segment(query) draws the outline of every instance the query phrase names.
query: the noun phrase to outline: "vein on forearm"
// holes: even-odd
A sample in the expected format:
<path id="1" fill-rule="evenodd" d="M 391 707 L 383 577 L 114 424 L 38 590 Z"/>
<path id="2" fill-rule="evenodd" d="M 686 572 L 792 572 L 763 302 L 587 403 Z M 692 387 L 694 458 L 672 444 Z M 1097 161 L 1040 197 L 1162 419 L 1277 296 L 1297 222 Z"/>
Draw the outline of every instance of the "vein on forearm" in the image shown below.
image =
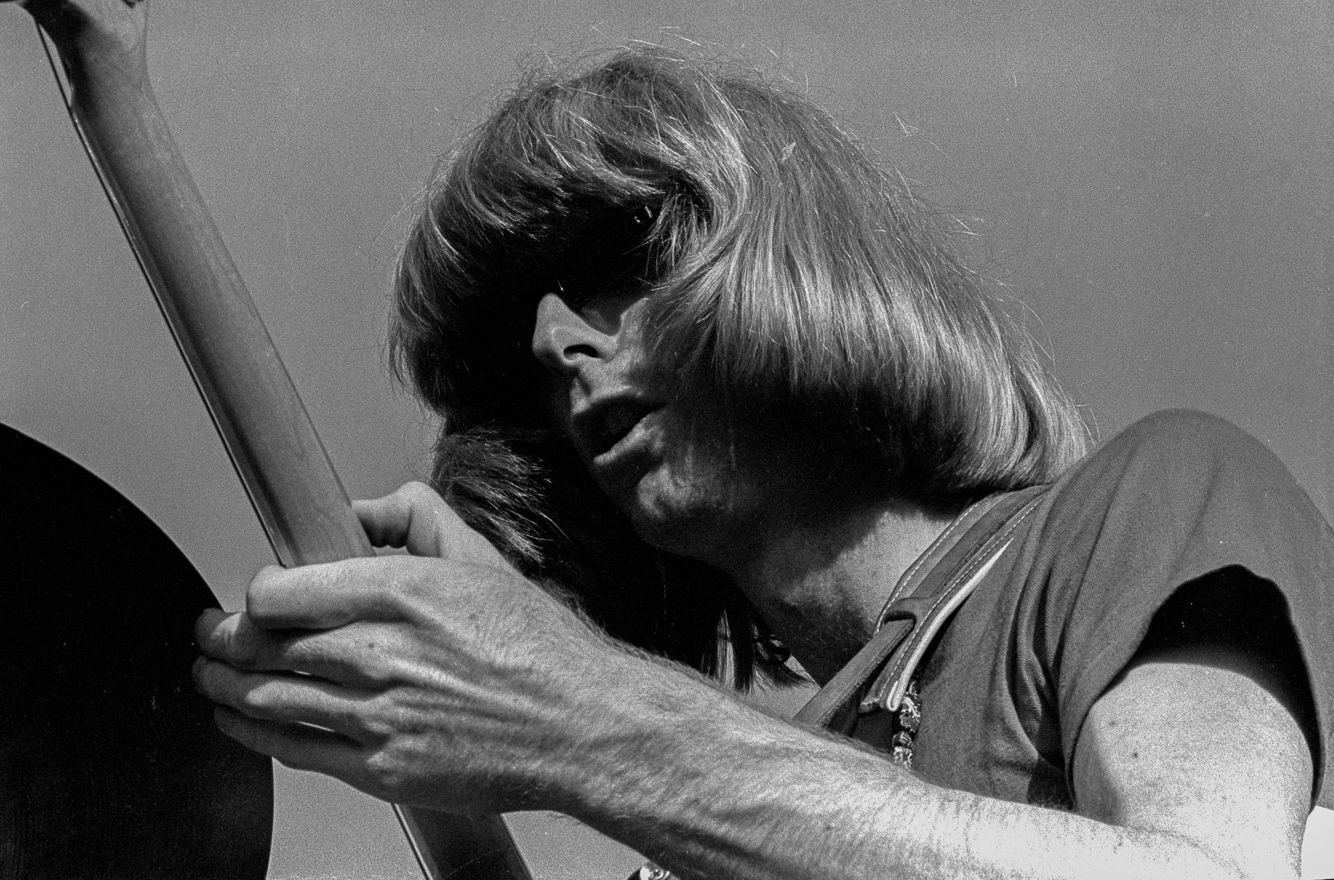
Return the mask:
<path id="1" fill-rule="evenodd" d="M 1218 867 L 1187 841 L 1149 831 L 1121 828 L 1062 811 L 1000 801 L 931 785 L 860 745 L 819 732 L 800 730 L 670 666 L 656 664 L 649 674 L 623 675 L 614 681 L 614 711 L 592 719 L 567 789 L 575 792 L 563 809 L 686 877 L 771 878 L 1092 877 L 1218 877 Z"/>

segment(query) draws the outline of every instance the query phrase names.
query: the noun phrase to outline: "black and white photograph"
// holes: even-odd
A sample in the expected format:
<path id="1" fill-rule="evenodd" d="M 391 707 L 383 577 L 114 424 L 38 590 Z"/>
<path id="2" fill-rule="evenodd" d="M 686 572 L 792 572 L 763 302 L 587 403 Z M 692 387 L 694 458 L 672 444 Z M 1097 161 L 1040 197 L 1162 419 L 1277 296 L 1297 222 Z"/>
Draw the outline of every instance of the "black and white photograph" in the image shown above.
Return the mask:
<path id="1" fill-rule="evenodd" d="M 1324 0 L 941 0 L 492 0 L 232 0 L 0 0 L 0 438 L 4 520 L 0 671 L 0 877 L 306 880 L 852 880 L 856 878 L 1334 878 L 1334 12 Z"/>

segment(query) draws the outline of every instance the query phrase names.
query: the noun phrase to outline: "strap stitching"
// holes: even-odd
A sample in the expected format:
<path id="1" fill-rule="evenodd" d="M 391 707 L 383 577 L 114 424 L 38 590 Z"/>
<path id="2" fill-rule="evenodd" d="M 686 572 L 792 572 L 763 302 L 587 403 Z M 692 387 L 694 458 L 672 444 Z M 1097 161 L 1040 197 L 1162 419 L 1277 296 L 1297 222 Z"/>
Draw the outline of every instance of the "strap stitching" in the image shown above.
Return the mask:
<path id="1" fill-rule="evenodd" d="M 934 619 L 937 609 L 952 597 L 961 583 L 966 584 L 971 577 L 994 557 L 999 556 L 1008 546 L 1008 536 L 1030 515 L 1041 495 L 1028 501 L 1021 513 L 1014 517 L 998 532 L 986 539 L 985 547 L 965 564 L 956 574 L 950 586 L 936 595 L 935 599 L 920 625 L 896 649 L 897 657 L 873 681 L 871 691 L 879 694 L 882 689 L 877 686 L 889 673 L 891 681 L 896 682 L 904 673 L 903 666 L 911 655 L 916 644 L 926 637 L 935 633 L 943 622 L 937 623 Z M 883 701 L 883 696 L 876 696 L 875 703 Z"/>

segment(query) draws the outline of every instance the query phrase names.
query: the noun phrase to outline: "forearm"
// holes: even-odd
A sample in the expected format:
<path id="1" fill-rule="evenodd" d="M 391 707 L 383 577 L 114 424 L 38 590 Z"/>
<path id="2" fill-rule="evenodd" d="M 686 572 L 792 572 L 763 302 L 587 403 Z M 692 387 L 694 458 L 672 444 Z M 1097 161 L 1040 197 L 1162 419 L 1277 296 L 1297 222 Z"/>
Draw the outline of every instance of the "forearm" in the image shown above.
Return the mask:
<path id="1" fill-rule="evenodd" d="M 1188 841 L 1169 835 L 1114 826 L 1069 813 L 1005 802 L 936 787 L 849 742 L 796 729 L 675 670 L 655 664 L 607 677 L 613 696 L 590 730 L 588 748 L 575 755 L 581 766 L 569 768 L 575 796 L 562 808 L 635 848 L 684 877 L 744 878 L 933 877 L 1221 877 L 1229 874 Z"/>
<path id="2" fill-rule="evenodd" d="M 329 773 L 381 798 L 456 812 L 556 809 L 583 820 L 688 878 L 1157 877 L 1293 877 L 1312 785 L 1312 756 L 1301 727 L 1272 694 L 1229 664 L 1162 660 L 1134 665 L 1094 704 L 1082 726 L 1071 769 L 1081 816 L 939 788 L 895 767 L 882 754 L 772 718 L 679 666 L 630 653 L 493 559 L 494 550 L 474 533 L 460 532 L 438 548 L 421 536 L 406 543 L 417 552 L 446 550 L 431 557 L 396 556 L 263 572 L 250 584 L 245 615 L 205 614 L 196 631 L 205 656 L 194 671 L 200 690 L 224 707 L 219 723 L 239 741 L 293 766 Z M 412 533 L 421 487 L 363 511 L 374 535 Z"/>

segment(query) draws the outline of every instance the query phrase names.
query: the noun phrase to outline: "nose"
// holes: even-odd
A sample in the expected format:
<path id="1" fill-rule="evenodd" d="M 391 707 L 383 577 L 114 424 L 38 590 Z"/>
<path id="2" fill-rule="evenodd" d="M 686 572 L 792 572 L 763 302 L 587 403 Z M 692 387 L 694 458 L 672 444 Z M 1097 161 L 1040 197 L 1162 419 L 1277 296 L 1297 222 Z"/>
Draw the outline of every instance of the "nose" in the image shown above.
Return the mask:
<path id="1" fill-rule="evenodd" d="M 608 362 L 616 355 L 619 344 L 620 318 L 596 313 L 587 316 L 572 308 L 556 293 L 548 293 L 539 301 L 531 345 L 535 357 L 547 368 L 557 373 L 569 373 L 590 360 Z"/>

